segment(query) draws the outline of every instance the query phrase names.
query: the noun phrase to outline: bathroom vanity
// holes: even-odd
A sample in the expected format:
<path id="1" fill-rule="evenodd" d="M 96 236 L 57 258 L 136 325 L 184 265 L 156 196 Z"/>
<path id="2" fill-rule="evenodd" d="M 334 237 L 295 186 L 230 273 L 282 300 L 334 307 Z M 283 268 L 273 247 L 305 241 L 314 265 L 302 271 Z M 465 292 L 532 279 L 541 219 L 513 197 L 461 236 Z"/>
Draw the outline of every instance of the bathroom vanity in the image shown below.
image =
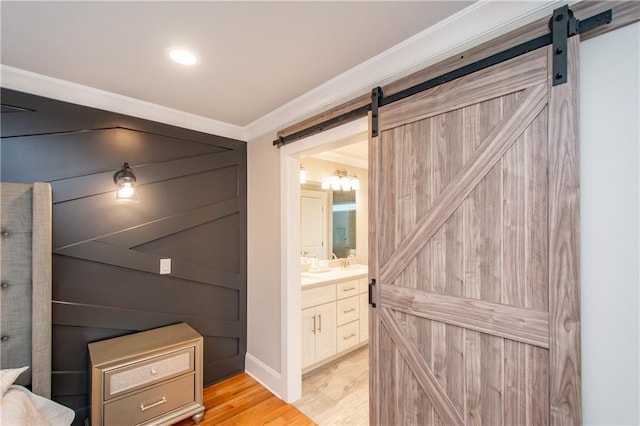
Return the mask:
<path id="1" fill-rule="evenodd" d="M 368 285 L 367 276 L 368 270 L 366 265 L 351 265 L 346 268 L 338 267 L 325 270 L 321 272 L 303 272 L 301 281 L 302 287 L 302 370 L 303 374 L 328 363 L 349 352 L 366 345 L 368 341 Z"/>

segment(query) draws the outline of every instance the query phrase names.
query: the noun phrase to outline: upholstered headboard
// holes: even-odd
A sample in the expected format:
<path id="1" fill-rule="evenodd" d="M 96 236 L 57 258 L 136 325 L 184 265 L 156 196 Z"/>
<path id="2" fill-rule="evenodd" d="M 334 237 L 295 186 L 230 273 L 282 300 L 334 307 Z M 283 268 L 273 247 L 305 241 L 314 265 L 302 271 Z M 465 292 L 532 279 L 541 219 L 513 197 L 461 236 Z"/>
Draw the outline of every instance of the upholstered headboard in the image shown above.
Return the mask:
<path id="1" fill-rule="evenodd" d="M 18 379 L 17 383 L 31 386 L 33 392 L 44 397 L 50 397 L 51 387 L 51 229 L 51 185 L 44 183 L 26 184 L 0 183 L 0 308 L 0 368 L 15 368 L 27 365 L 32 367 Z"/>

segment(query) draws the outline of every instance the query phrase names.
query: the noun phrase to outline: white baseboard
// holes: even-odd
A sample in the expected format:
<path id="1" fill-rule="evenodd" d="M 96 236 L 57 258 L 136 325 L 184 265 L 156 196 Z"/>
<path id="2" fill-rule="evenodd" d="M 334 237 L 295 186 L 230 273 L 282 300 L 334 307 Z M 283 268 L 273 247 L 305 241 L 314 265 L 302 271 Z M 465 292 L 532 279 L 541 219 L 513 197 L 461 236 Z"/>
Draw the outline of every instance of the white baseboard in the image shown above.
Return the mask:
<path id="1" fill-rule="evenodd" d="M 282 391 L 283 385 L 282 375 L 258 359 L 247 352 L 245 359 L 245 371 L 253 378 L 279 398 L 284 400 Z"/>

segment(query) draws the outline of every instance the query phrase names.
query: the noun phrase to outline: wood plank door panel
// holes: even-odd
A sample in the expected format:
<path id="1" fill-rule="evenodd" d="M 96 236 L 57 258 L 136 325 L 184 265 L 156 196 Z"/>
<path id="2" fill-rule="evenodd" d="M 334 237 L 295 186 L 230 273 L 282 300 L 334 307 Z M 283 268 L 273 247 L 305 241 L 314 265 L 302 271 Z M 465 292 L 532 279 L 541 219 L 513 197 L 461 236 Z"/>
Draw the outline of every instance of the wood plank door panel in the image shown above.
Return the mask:
<path id="1" fill-rule="evenodd" d="M 371 420 L 373 424 L 464 425 L 581 424 L 579 343 L 577 119 L 577 37 L 570 40 L 569 83 L 552 87 L 550 76 L 550 48 L 541 49 L 381 108 L 379 136 L 370 140 L 371 224 L 370 275 L 378 279 L 374 296 L 377 307 L 371 310 Z"/>

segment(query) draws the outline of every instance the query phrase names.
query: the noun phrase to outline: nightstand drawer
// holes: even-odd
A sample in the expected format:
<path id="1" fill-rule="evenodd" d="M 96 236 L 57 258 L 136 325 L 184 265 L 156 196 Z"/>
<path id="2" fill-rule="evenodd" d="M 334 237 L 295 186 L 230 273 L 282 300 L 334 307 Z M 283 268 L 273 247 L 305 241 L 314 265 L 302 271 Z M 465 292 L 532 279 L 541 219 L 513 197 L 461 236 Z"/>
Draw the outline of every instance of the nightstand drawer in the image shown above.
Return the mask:
<path id="1" fill-rule="evenodd" d="M 189 375 L 171 380 L 167 382 L 109 402 L 104 404 L 104 425 L 136 425 L 164 414 L 170 411 L 186 405 L 194 401 L 194 374 Z"/>
<path id="2" fill-rule="evenodd" d="M 144 361 L 136 363 L 109 371 L 105 373 L 104 389 L 105 401 L 121 394 L 181 375 L 194 370 L 194 348 L 188 348 Z"/>

